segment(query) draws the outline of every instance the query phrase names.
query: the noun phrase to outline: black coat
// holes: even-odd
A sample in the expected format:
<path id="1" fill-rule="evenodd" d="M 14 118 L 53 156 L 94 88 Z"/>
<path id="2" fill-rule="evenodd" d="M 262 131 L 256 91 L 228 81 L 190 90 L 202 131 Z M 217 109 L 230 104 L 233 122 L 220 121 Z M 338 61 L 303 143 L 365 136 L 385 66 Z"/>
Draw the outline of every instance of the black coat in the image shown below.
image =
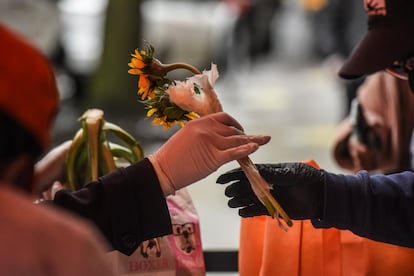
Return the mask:
<path id="1" fill-rule="evenodd" d="M 160 187 L 159 181 L 151 164 L 147 158 L 126 168 L 121 168 L 111 173 L 101 177 L 96 181 L 90 183 L 84 188 L 74 192 L 70 190 L 62 190 L 57 193 L 54 199 L 54 203 L 95 223 L 113 247 L 115 249 L 125 254 L 130 255 L 135 251 L 142 241 L 152 238 L 166 235 L 171 233 L 171 221 L 165 197 Z"/>

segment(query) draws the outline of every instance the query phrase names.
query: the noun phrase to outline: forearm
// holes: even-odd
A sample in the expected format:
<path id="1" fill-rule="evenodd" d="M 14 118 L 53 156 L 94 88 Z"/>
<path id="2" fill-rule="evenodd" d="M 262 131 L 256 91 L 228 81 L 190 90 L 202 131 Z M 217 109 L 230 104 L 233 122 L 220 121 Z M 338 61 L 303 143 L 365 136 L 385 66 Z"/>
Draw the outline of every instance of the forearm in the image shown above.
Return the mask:
<path id="1" fill-rule="evenodd" d="M 54 202 L 59 205 L 88 219 L 94 222 L 113 246 L 116 249 L 126 254 L 132 254 L 142 241 L 155 237 L 162 236 L 171 233 L 171 223 L 167 205 L 153 168 L 147 158 L 135 164 L 126 168 L 119 169 L 111 173 L 100 178 L 98 181 L 90 183 L 87 187 L 75 192 L 71 192 L 67 190 L 58 192 L 55 197 Z"/>
<path id="2" fill-rule="evenodd" d="M 326 185 L 325 204 L 324 213 L 321 219 L 312 221 L 313 225 L 318 228 L 327 228 L 332 227 L 350 230 L 356 234 L 371 239 L 404 246 L 414 247 L 414 174 L 410 172 L 406 172 L 392 175 L 379 175 L 369 176 L 367 172 L 360 172 L 355 176 L 336 175 L 327 173 L 327 179 L 326 183 L 332 183 Z"/>

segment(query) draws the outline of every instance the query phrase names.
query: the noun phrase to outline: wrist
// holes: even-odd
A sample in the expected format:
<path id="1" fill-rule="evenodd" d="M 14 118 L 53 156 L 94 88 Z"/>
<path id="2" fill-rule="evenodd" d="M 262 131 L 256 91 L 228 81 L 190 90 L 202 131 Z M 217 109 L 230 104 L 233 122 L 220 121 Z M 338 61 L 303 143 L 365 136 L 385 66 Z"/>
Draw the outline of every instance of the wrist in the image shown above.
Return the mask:
<path id="1" fill-rule="evenodd" d="M 172 182 L 170 180 L 166 173 L 164 171 L 154 155 L 150 155 L 147 157 L 153 166 L 155 172 L 159 181 L 161 189 L 162 189 L 164 195 L 166 196 L 170 195 L 175 194 L 176 189 Z"/>
<path id="2" fill-rule="evenodd" d="M 359 199 L 356 195 L 361 194 L 359 190 L 364 188 L 360 180 L 364 178 L 365 174 L 357 175 L 336 174 L 334 173 L 325 172 L 325 201 L 322 216 L 320 219 L 314 222 L 314 226 L 318 228 L 322 228 L 335 227 L 341 229 L 349 227 L 352 223 L 353 217 L 361 213 L 360 205 L 355 202 L 363 202 L 363 199 Z"/>

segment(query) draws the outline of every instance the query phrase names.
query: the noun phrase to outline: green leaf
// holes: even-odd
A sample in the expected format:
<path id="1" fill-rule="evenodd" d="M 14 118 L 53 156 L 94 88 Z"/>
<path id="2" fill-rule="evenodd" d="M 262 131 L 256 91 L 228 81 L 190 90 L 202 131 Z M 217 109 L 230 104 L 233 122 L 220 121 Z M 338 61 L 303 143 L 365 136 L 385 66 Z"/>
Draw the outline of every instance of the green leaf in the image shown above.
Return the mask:
<path id="1" fill-rule="evenodd" d="M 164 113 L 169 119 L 173 120 L 177 120 L 182 119 L 182 118 L 186 112 L 186 111 L 183 110 L 177 107 L 171 106 L 173 107 L 169 107 L 165 108 Z"/>

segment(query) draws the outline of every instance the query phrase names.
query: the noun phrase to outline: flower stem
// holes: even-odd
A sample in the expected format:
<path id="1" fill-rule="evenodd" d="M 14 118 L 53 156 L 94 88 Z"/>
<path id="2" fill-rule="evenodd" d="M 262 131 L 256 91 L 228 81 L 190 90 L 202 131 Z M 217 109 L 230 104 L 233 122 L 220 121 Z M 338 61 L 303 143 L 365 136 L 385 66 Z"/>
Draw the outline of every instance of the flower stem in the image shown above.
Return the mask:
<path id="1" fill-rule="evenodd" d="M 244 172 L 245 172 L 246 176 L 251 184 L 252 188 L 256 195 L 262 203 L 266 208 L 271 216 L 275 218 L 279 219 L 279 215 L 284 221 L 290 228 L 293 224 L 291 220 L 287 214 L 273 196 L 269 193 L 270 186 L 263 178 L 260 174 L 255 165 L 248 156 L 247 157 L 237 160 Z"/>
<path id="2" fill-rule="evenodd" d="M 279 225 L 283 230 L 287 231 L 289 227 L 293 227 L 293 222 L 281 206 L 273 196 L 270 192 L 270 185 L 260 174 L 256 166 L 250 158 L 249 155 L 245 157 L 237 160 L 237 161 L 244 172 L 249 181 L 253 191 L 260 201 L 266 208 L 270 215 L 278 220 Z M 214 96 L 216 98 L 214 102 L 217 106 L 214 112 L 218 112 L 223 111 L 221 104 L 217 97 L 216 93 L 211 93 L 207 95 L 211 100 Z M 279 219 L 279 215 L 281 217 L 288 227 L 282 224 Z"/>
<path id="3" fill-rule="evenodd" d="M 164 69 L 168 72 L 171 71 L 178 69 L 184 69 L 189 71 L 193 73 L 194 74 L 201 74 L 201 72 L 196 68 L 188 64 L 184 63 L 174 63 L 170 64 L 165 64 L 163 65 Z"/>
<path id="4" fill-rule="evenodd" d="M 244 172 L 249 181 L 253 191 L 260 201 L 266 208 L 270 215 L 278 220 L 279 225 L 283 230 L 287 231 L 289 229 L 284 225 L 283 225 L 279 219 L 279 215 L 289 228 L 293 226 L 293 222 L 278 202 L 269 191 L 270 191 L 270 185 L 260 174 L 256 166 L 249 156 L 245 157 L 237 160 L 237 161 Z M 223 111 L 221 104 L 217 98 L 214 102 L 218 103 L 217 109 L 215 112 Z M 211 98 L 217 96 L 215 93 L 214 94 L 210 94 L 207 96 Z"/>

